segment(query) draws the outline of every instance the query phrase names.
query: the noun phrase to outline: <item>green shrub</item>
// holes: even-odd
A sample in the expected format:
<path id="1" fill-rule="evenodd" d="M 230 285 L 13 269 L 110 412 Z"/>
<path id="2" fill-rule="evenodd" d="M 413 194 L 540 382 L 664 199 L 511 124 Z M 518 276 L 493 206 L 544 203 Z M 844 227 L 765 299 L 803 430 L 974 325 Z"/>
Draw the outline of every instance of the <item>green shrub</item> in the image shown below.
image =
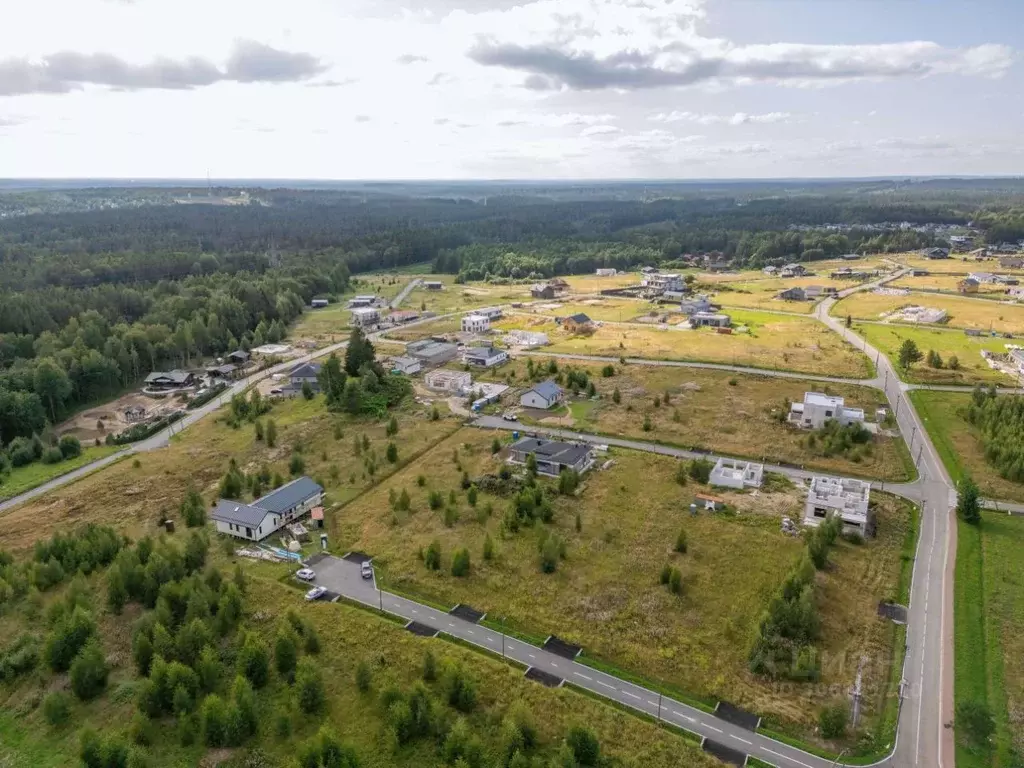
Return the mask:
<path id="1" fill-rule="evenodd" d="M 71 699 L 64 691 L 53 691 L 47 695 L 43 701 L 42 707 L 44 716 L 48 724 L 54 727 L 64 726 L 70 718 L 71 712 Z"/>
<path id="2" fill-rule="evenodd" d="M 89 700 L 99 695 L 106 687 L 109 672 L 102 649 L 97 641 L 91 639 L 82 649 L 71 664 L 70 671 L 71 689 L 80 700 Z"/>
<path id="3" fill-rule="evenodd" d="M 470 554 L 467 548 L 463 547 L 455 551 L 452 558 L 451 571 L 452 575 L 456 577 L 464 577 L 469 575 L 470 569 Z"/>
<path id="4" fill-rule="evenodd" d="M 826 739 L 834 739 L 842 737 L 845 733 L 849 716 L 849 708 L 845 702 L 839 702 L 823 708 L 819 714 L 819 728 L 822 737 Z"/>
<path id="5" fill-rule="evenodd" d="M 322 711 L 325 703 L 325 690 L 321 672 L 318 665 L 310 659 L 304 657 L 298 662 L 295 687 L 297 699 L 300 709 L 307 714 L 316 714 Z"/>
<path id="6" fill-rule="evenodd" d="M 372 679 L 372 672 L 370 666 L 365 660 L 361 660 L 357 666 L 356 675 L 356 682 L 357 688 L 364 693 L 370 690 Z"/>

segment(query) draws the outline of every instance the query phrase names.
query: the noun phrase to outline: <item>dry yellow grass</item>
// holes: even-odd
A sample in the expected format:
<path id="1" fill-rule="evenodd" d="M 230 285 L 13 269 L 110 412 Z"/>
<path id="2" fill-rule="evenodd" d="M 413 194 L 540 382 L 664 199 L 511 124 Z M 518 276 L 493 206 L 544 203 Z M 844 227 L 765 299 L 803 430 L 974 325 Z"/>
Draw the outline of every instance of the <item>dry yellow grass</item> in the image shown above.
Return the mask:
<path id="1" fill-rule="evenodd" d="M 883 315 L 904 306 L 915 305 L 944 309 L 950 314 L 944 326 L 998 332 L 1024 333 L 1024 306 L 983 299 L 927 293 L 913 293 L 903 296 L 886 295 L 869 292 L 858 292 L 836 303 L 830 314 L 839 317 L 850 315 L 857 319 L 878 320 Z"/>
<path id="2" fill-rule="evenodd" d="M 349 500 L 373 484 L 375 479 L 366 474 L 362 457 L 355 455 L 353 443 L 355 436 L 367 435 L 376 458 L 377 480 L 394 469 L 385 459 L 386 423 L 331 414 L 324 406 L 322 396 L 310 401 L 297 398 L 277 404 L 268 416 L 279 426 L 275 449 L 255 440 L 251 424 L 234 430 L 211 415 L 174 438 L 169 447 L 138 456 L 139 468 L 125 460 L 1 514 L 0 549 L 23 550 L 57 530 L 65 531 L 79 523 L 92 522 L 110 524 L 130 535 L 152 531 L 158 520 L 168 515 L 174 517 L 190 481 L 194 483 L 208 502 L 215 498 L 217 486 L 233 456 L 244 471 L 254 471 L 264 464 L 288 478 L 288 463 L 294 446 L 302 446 L 306 473 L 321 480 L 327 489 L 329 504 Z M 411 405 L 398 414 L 400 430 L 397 438 L 400 461 L 420 452 L 458 426 L 452 418 L 429 422 L 425 409 Z M 340 422 L 345 433 L 340 441 L 333 438 L 335 424 Z"/>
<path id="3" fill-rule="evenodd" d="M 649 316 L 653 313 L 658 316 L 670 315 L 676 322 L 683 317 L 678 311 L 678 304 L 660 304 L 643 300 L 626 298 L 586 298 L 574 296 L 566 300 L 539 301 L 535 305 L 514 311 L 518 314 L 531 314 L 546 317 L 562 317 L 583 312 L 593 320 L 601 321 L 628 322 L 644 316 Z M 557 304 L 557 308 L 547 308 Z"/>
<path id="4" fill-rule="evenodd" d="M 631 272 L 627 273 L 620 273 L 614 276 L 580 275 L 562 278 L 569 284 L 571 292 L 578 294 L 596 294 L 603 290 L 615 289 L 639 284 L 642 276 L 638 273 Z"/>
<path id="5" fill-rule="evenodd" d="M 479 519 L 459 488 L 460 466 L 472 477 L 499 469 L 500 461 L 489 453 L 493 433 L 464 428 L 362 498 L 338 511 L 329 522 L 336 547 L 373 553 L 389 585 L 447 604 L 467 603 L 536 636 L 552 633 L 582 644 L 591 655 L 708 698 L 722 697 L 789 723 L 809 736 L 819 707 L 831 697 L 826 685 L 848 686 L 856 673 L 857 659 L 864 654 L 880 662 L 865 671 L 872 691 L 886 678 L 891 627 L 875 617 L 877 602 L 894 592 L 900 569 L 899 549 L 908 520 L 907 512 L 891 498 L 879 496 L 880 537 L 860 548 L 840 543 L 832 569 L 819 575 L 825 654 L 824 685 L 781 690 L 747 672 L 747 654 L 762 611 L 802 552 L 804 544 L 779 532 L 780 515 L 797 515 L 802 508 L 802 493 L 724 494 L 739 514 L 689 516 L 685 510 L 698 486 L 679 487 L 673 479 L 678 462 L 666 457 L 618 451 L 613 468 L 588 474 L 580 499 L 557 497 L 555 521 L 503 538 L 499 521 L 509 502 L 481 492 L 477 508 L 493 504 L 493 516 Z M 568 542 L 568 555 L 555 574 L 545 575 L 538 568 L 537 537 L 552 527 Z M 444 525 L 441 511 L 430 511 L 426 499 L 431 489 L 456 492 L 459 520 L 451 528 Z M 658 573 L 666 561 L 678 566 L 684 574 L 685 594 L 676 598 L 658 583 Z M 473 563 L 470 577 L 457 579 L 447 573 L 452 551 L 467 546 Z M 443 569 L 428 572 L 416 553 L 436 538 L 441 542 Z M 388 502 L 389 488 L 398 494 L 404 487 L 412 497 L 412 514 L 394 517 Z M 671 548 L 681 525 L 688 531 L 690 552 L 675 556 Z M 492 562 L 482 560 L 483 540 L 489 532 L 498 550 Z M 867 704 L 865 715 L 870 719 L 881 707 L 881 696 Z M 580 514 L 581 531 L 574 530 L 575 515 Z"/>
<path id="6" fill-rule="evenodd" d="M 518 316 L 505 319 L 494 326 L 501 329 L 524 328 L 548 333 L 551 343 L 547 351 L 612 356 L 628 356 L 657 359 L 705 361 L 753 367 L 785 369 L 808 373 L 825 373 L 838 377 L 861 378 L 871 376 L 871 366 L 866 357 L 814 319 L 746 311 L 732 312 L 734 325 L 745 324 L 752 330 L 748 333 L 719 334 L 708 328 L 696 331 L 607 324 L 599 327 L 592 336 L 572 336 L 550 322 L 538 322 L 539 318 Z"/>
<path id="7" fill-rule="evenodd" d="M 958 292 L 958 284 L 964 276 L 945 274 L 930 274 L 922 276 L 907 276 L 888 284 L 892 287 L 899 288 L 906 288 L 912 290 L 923 290 L 942 291 L 954 293 Z M 1005 286 L 984 283 L 979 286 L 978 295 L 1003 296 L 1006 290 Z"/>
<path id="8" fill-rule="evenodd" d="M 744 282 L 729 282 L 727 290 L 720 290 L 712 294 L 713 301 L 725 307 L 741 307 L 766 310 L 775 310 L 789 312 L 810 313 L 818 299 L 803 301 L 791 301 L 777 298 L 778 293 L 788 288 L 813 286 L 834 287 L 838 291 L 857 284 L 850 281 L 832 280 L 827 275 L 821 276 L 786 279 L 776 278 L 760 279 Z"/>
<path id="9" fill-rule="evenodd" d="M 868 387 L 786 379 L 710 370 L 637 365 L 615 366 L 617 375 L 606 378 L 601 376 L 602 364 L 558 359 L 559 369 L 570 367 L 587 369 L 600 397 L 600 401 L 576 400 L 571 407 L 576 429 L 639 439 L 654 440 L 775 463 L 782 462 L 887 480 L 910 479 L 899 440 L 880 436 L 872 444 L 872 453 L 856 462 L 841 456 L 825 457 L 805 446 L 807 432 L 779 422 L 776 417 L 787 409 L 787 401 L 800 402 L 806 391 L 823 391 L 844 397 L 849 407 L 861 407 L 871 416 L 880 402 L 880 393 Z M 526 358 L 520 358 L 495 373 L 503 379 L 513 371 L 515 381 L 526 381 Z M 654 398 L 663 398 L 668 392 L 672 402 L 654 407 Z M 611 397 L 616 388 L 620 393 L 620 403 L 616 406 Z M 652 430 L 643 431 L 644 416 L 650 419 Z M 536 364 L 547 364 L 548 358 L 535 358 Z"/>
<path id="10" fill-rule="evenodd" d="M 1024 269 L 1011 269 L 1000 267 L 998 259 L 987 259 L 979 261 L 969 258 L 964 254 L 954 254 L 953 258 L 947 259 L 931 260 L 916 254 L 902 254 L 891 257 L 903 266 L 925 269 L 932 273 L 957 274 L 965 276 L 970 272 L 979 271 L 1019 275 L 1024 275 Z"/>

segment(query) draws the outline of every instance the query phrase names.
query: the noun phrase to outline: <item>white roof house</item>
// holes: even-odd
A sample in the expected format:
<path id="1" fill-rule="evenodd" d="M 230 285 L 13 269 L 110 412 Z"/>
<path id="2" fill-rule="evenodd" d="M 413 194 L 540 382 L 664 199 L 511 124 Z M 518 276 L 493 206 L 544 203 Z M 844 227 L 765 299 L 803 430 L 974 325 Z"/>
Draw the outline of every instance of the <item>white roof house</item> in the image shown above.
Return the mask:
<path id="1" fill-rule="evenodd" d="M 493 321 L 503 316 L 503 311 L 501 307 L 486 307 L 484 308 L 480 308 L 473 310 L 473 314 L 481 315 Z"/>
<path id="2" fill-rule="evenodd" d="M 837 515 L 842 519 L 844 531 L 855 532 L 865 535 L 869 517 L 870 482 L 849 478 L 839 478 L 816 476 L 812 480 L 806 501 L 804 519 L 804 525 L 816 527 L 833 515 Z"/>
<path id="3" fill-rule="evenodd" d="M 376 324 L 380 319 L 380 313 L 377 308 L 369 307 L 360 307 L 351 310 L 351 323 L 361 327 Z"/>
<path id="4" fill-rule="evenodd" d="M 617 269 L 613 268 L 597 268 L 595 274 L 598 276 L 617 276 Z"/>
<path id="5" fill-rule="evenodd" d="M 547 345 L 549 341 L 548 335 L 541 332 L 534 332 L 522 330 L 511 330 L 506 335 L 506 341 L 512 345 L 526 347 L 538 347 Z"/>
<path id="6" fill-rule="evenodd" d="M 490 318 L 482 314 L 472 313 L 462 317 L 461 322 L 461 331 L 469 333 L 481 333 L 487 331 L 490 327 Z"/>
<path id="7" fill-rule="evenodd" d="M 422 368 L 422 361 L 411 357 L 399 356 L 391 360 L 392 371 L 396 371 L 407 375 L 411 375 L 419 372 Z"/>
<path id="8" fill-rule="evenodd" d="M 709 485 L 738 489 L 746 487 L 760 487 L 762 481 L 764 468 L 762 464 L 726 458 L 719 458 L 711 472 Z"/>
<path id="9" fill-rule="evenodd" d="M 456 393 L 468 391 L 472 384 L 472 378 L 471 373 L 444 369 L 437 369 L 425 374 L 424 381 L 428 388 Z"/>
<path id="10" fill-rule="evenodd" d="M 788 420 L 797 426 L 814 429 L 820 429 L 828 420 L 836 420 L 845 425 L 856 422 L 863 422 L 865 418 L 864 411 L 858 408 L 847 408 L 843 397 L 814 392 L 805 392 L 803 403 L 792 403 Z"/>
<path id="11" fill-rule="evenodd" d="M 473 347 L 466 350 L 464 354 L 464 360 L 468 365 L 480 367 L 491 367 L 502 363 L 508 360 L 508 353 L 504 350 L 491 347 Z"/>

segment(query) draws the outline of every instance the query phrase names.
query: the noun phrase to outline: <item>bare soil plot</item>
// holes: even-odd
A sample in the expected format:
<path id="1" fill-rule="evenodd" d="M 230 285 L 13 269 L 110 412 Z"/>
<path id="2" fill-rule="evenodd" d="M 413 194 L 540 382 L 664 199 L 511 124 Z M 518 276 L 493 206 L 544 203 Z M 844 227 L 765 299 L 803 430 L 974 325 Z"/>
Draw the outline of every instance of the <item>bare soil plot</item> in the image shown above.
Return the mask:
<path id="1" fill-rule="evenodd" d="M 507 627 L 542 637 L 553 634 L 586 648 L 589 655 L 643 675 L 674 684 L 696 696 L 727 700 L 810 734 L 820 706 L 831 697 L 829 685 L 849 686 L 861 654 L 888 660 L 893 627 L 876 616 L 877 602 L 895 593 L 901 567 L 900 552 L 910 514 L 893 498 L 878 494 L 879 538 L 861 547 L 840 543 L 831 569 L 818 575 L 823 621 L 823 685 L 780 690 L 747 672 L 748 647 L 763 610 L 803 551 L 802 542 L 779 532 L 780 518 L 802 510 L 802 492 L 722 494 L 738 514 L 689 516 L 687 508 L 698 485 L 678 486 L 674 480 L 677 461 L 666 457 L 618 451 L 610 469 L 587 474 L 580 498 L 555 497 L 555 522 L 503 536 L 500 522 L 509 500 L 481 491 L 474 510 L 459 485 L 463 470 L 471 477 L 497 472 L 502 463 L 490 451 L 494 433 L 465 428 L 332 517 L 332 540 L 340 547 L 374 551 L 379 575 L 387 586 L 449 606 L 465 601 L 490 614 L 507 616 Z M 541 573 L 538 560 L 538 537 L 552 529 L 567 541 L 567 556 L 554 574 Z M 864 713 L 870 719 L 881 709 L 889 669 L 881 664 L 866 672 L 876 693 Z M 658 573 L 667 561 L 683 571 L 684 595 L 678 598 L 658 583 Z M 454 490 L 459 518 L 446 527 L 442 511 L 428 508 L 429 492 L 438 491 L 445 501 Z M 460 579 L 449 575 L 451 552 L 464 545 L 472 553 L 470 576 Z M 442 569 L 427 571 L 418 552 L 436 539 L 442 548 Z M 404 490 L 413 498 L 409 514 L 392 512 L 388 493 Z M 686 527 L 691 550 L 685 555 L 673 555 L 672 546 L 680 527 Z M 495 557 L 487 562 L 481 555 L 488 533 L 495 544 Z"/>
<path id="2" fill-rule="evenodd" d="M 110 402 L 83 411 L 56 427 L 58 434 L 70 434 L 76 436 L 86 446 L 98 439 L 102 442 L 108 434 L 116 434 L 133 425 L 125 416 L 125 410 L 130 407 L 143 407 L 148 415 L 158 417 L 182 407 L 182 403 L 172 396 L 161 398 L 150 397 L 139 392 L 132 392 Z"/>

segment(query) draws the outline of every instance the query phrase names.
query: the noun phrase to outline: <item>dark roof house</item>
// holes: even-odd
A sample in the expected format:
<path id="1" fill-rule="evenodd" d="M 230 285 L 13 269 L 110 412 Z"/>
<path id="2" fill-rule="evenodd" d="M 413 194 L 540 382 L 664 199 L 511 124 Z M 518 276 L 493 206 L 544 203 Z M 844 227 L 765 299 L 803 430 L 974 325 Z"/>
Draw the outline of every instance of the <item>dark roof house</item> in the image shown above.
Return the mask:
<path id="1" fill-rule="evenodd" d="M 219 532 L 254 541 L 261 541 L 321 504 L 323 497 L 323 488 L 308 477 L 302 476 L 250 503 L 226 499 L 218 499 L 210 515 Z"/>

